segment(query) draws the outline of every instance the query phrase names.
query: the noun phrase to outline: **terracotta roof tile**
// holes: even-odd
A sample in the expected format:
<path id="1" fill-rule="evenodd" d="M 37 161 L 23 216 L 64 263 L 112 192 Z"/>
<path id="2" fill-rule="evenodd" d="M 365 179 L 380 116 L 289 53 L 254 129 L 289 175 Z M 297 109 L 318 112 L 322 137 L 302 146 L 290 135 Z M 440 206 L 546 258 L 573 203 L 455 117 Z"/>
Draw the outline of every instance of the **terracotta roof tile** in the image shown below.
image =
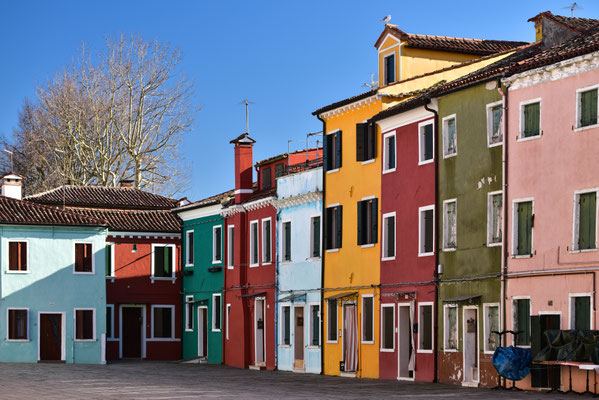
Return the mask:
<path id="1" fill-rule="evenodd" d="M 72 210 L 78 214 L 82 214 L 94 218 L 101 219 L 107 221 L 110 231 L 129 232 L 152 232 L 175 233 L 180 233 L 181 229 L 181 220 L 177 217 L 175 213 L 168 210 L 125 210 L 103 209 L 77 208 L 72 208 Z"/>
<path id="2" fill-rule="evenodd" d="M 537 18 L 545 17 L 554 21 L 570 29 L 579 33 L 585 32 L 585 31 L 599 27 L 599 20 L 595 19 L 582 18 L 574 17 L 568 17 L 559 15 L 555 15 L 549 11 L 545 11 L 530 19 L 527 21 L 534 21 L 539 19 Z"/>
<path id="3" fill-rule="evenodd" d="M 206 198 L 186 205 L 185 206 L 179 207 L 173 210 L 175 212 L 180 212 L 211 205 L 219 204 L 225 202 L 229 199 L 234 197 L 234 190 L 230 190 L 225 192 L 212 196 Z"/>
<path id="4" fill-rule="evenodd" d="M 244 200 L 243 203 L 247 203 L 265 198 L 273 196 L 276 196 L 277 190 L 276 186 L 268 189 L 255 192 L 249 197 Z"/>

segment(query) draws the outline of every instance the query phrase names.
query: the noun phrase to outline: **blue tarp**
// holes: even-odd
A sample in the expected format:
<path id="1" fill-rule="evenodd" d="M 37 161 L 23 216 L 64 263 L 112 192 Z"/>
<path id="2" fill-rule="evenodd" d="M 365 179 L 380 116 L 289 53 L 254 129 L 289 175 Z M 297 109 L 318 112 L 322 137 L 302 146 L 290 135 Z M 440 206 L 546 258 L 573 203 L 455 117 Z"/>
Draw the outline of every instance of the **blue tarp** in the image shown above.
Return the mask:
<path id="1" fill-rule="evenodd" d="M 507 379 L 518 381 L 521 380 L 530 373 L 531 357 L 531 349 L 511 346 L 507 347 L 500 347 L 495 350 L 492 358 L 492 362 L 495 368 L 501 376 Z"/>

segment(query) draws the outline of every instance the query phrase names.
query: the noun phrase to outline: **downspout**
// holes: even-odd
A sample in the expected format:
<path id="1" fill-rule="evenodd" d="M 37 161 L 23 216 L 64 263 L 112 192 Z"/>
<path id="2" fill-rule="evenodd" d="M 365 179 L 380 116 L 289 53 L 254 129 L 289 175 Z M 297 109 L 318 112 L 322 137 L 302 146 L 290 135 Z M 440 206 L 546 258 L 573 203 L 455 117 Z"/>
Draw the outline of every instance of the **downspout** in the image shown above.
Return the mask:
<path id="1" fill-rule="evenodd" d="M 434 114 L 434 161 L 435 168 L 434 171 L 435 199 L 435 220 L 434 218 L 435 228 L 435 264 L 433 273 L 434 285 L 435 308 L 437 308 L 434 313 L 435 314 L 433 331 L 437 335 L 439 314 L 438 310 L 439 294 L 438 284 L 439 285 L 438 269 L 439 261 L 439 242 L 437 238 L 439 234 L 439 189 L 438 191 L 439 184 L 438 144 L 439 140 L 438 135 L 439 130 L 438 123 L 438 111 L 428 107 L 432 99 L 428 98 L 427 102 L 424 106 L 425 110 Z M 434 347 L 433 351 L 434 355 L 434 375 L 433 382 L 438 382 L 438 337 L 434 338 L 434 339 Z"/>
<path id="2" fill-rule="evenodd" d="M 275 299 L 274 303 L 275 327 L 275 350 L 274 354 L 275 358 L 275 370 L 278 370 L 278 340 L 279 336 L 278 331 L 278 318 L 279 304 L 277 303 L 278 299 L 279 287 L 279 266 L 280 268 L 279 259 L 279 240 L 276 240 L 277 235 L 276 234 L 279 230 L 280 209 L 277 208 L 276 216 L 275 221 L 275 233 L 274 237 L 275 247 Z"/>
<path id="3" fill-rule="evenodd" d="M 326 209 L 325 205 L 326 193 L 326 172 L 324 168 L 324 158 L 326 155 L 323 148 L 323 177 L 322 188 L 323 192 L 321 209 L 322 214 L 321 218 L 322 224 L 322 231 L 323 233 L 321 243 L 321 286 L 320 291 L 321 295 L 320 316 L 321 333 L 320 337 L 321 365 L 320 375 L 324 375 L 324 349 L 326 340 L 324 339 L 326 335 L 324 321 L 324 310 L 325 306 L 324 293 L 324 283 L 325 261 L 325 256 L 326 252 L 325 247 L 325 235 L 327 231 L 325 214 Z M 319 115 L 316 117 L 322 122 L 323 144 L 326 139 L 326 121 Z"/>
<path id="4" fill-rule="evenodd" d="M 222 343 L 221 360 L 221 364 L 225 365 L 225 359 L 226 333 L 229 329 L 230 321 L 230 316 L 228 312 L 227 306 L 227 302 L 225 297 L 226 293 L 226 279 L 229 262 L 234 266 L 234 259 L 232 263 L 228 258 L 228 246 L 229 242 L 228 237 L 229 231 L 224 216 L 221 215 L 223 221 L 222 225 L 223 229 L 226 233 L 227 237 L 226 244 L 227 242 L 227 260 L 226 265 L 223 266 L 223 285 L 221 290 L 222 294 L 223 304 L 225 312 L 226 322 L 226 326 L 224 332 L 221 332 Z"/>
<path id="5" fill-rule="evenodd" d="M 508 121 L 508 84 L 503 92 L 501 79 L 497 79 L 497 90 L 502 97 L 503 117 L 503 123 L 502 168 L 502 187 L 503 191 L 502 196 L 502 229 L 501 284 L 500 288 L 501 302 L 502 324 L 500 328 L 503 332 L 507 327 L 506 302 L 507 278 L 506 280 L 507 270 L 507 259 L 509 252 L 507 240 L 507 230 L 508 226 L 507 209 L 508 186 L 507 183 L 508 176 L 507 172 L 508 152 L 508 137 L 507 133 Z M 507 338 L 501 337 L 503 341 L 502 345 L 506 346 L 507 342 Z"/>

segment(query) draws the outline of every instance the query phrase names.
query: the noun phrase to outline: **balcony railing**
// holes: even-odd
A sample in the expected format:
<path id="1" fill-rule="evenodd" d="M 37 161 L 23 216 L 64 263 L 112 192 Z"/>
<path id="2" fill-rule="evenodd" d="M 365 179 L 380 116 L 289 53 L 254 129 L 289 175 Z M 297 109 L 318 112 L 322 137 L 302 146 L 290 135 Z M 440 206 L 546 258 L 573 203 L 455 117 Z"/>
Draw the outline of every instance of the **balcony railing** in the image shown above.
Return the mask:
<path id="1" fill-rule="evenodd" d="M 286 166 L 285 172 L 286 176 L 288 174 L 296 173 L 312 169 L 323 166 L 323 157 L 319 158 L 313 159 L 304 162 Z"/>

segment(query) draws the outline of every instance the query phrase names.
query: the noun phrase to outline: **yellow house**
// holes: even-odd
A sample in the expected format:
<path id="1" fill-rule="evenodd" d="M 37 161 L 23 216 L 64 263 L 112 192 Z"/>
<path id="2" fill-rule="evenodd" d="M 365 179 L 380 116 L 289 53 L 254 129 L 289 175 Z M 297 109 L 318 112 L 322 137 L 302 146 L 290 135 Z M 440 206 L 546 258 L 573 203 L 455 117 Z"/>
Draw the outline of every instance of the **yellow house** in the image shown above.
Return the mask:
<path id="1" fill-rule="evenodd" d="M 324 214 L 323 294 L 324 300 L 323 361 L 325 374 L 373 378 L 379 378 L 379 299 L 381 250 L 379 246 L 380 226 L 379 202 L 381 190 L 381 159 L 380 132 L 365 122 L 380 111 L 417 94 L 421 91 L 443 81 L 450 81 L 479 69 L 509 54 L 510 50 L 524 43 L 454 38 L 407 34 L 391 24 L 386 26 L 375 45 L 378 51 L 380 87 L 319 109 L 313 113 L 322 121 L 325 137 Z"/>

